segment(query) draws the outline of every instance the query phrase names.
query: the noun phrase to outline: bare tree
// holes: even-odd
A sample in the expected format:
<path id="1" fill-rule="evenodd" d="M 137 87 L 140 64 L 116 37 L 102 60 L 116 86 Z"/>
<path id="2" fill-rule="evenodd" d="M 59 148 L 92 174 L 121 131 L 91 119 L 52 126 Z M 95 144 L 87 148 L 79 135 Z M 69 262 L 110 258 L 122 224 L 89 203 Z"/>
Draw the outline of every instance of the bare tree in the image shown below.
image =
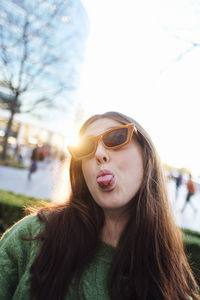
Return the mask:
<path id="1" fill-rule="evenodd" d="M 2 158 L 5 160 L 8 146 L 8 138 L 10 134 L 13 120 L 16 113 L 32 112 L 39 107 L 53 107 L 61 105 L 63 98 L 67 99 L 68 93 L 76 87 L 78 75 L 78 64 L 81 59 L 81 50 L 83 49 L 85 37 L 87 34 L 87 18 L 81 3 L 77 0 L 72 2 L 65 0 L 53 0 L 49 1 L 35 0 L 30 1 L 26 0 L 1 0 L 0 9 L 0 83 L 8 93 L 0 92 L 0 107 L 10 111 L 10 115 L 7 126 L 4 138 Z M 77 23 L 77 17 L 83 26 Z M 76 7 L 72 6 L 76 3 Z"/>

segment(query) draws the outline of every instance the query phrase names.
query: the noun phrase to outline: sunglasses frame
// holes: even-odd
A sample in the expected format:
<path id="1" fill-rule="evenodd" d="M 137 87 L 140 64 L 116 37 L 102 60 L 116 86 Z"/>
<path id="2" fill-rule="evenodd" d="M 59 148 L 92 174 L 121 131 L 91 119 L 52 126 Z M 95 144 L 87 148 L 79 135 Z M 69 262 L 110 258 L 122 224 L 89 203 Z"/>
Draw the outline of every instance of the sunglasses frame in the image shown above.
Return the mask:
<path id="1" fill-rule="evenodd" d="M 81 160 L 87 158 L 94 155 L 96 151 L 99 141 L 101 141 L 104 147 L 105 148 L 111 150 L 119 149 L 120 148 L 128 144 L 130 141 L 132 137 L 133 131 L 137 136 L 137 129 L 134 123 L 129 123 L 131 124 L 124 125 L 110 129 L 101 134 L 97 136 L 92 137 L 87 137 L 86 140 L 91 140 L 95 142 L 94 149 L 93 151 L 86 155 L 79 157 L 77 157 L 73 151 L 73 147 L 71 146 L 69 146 L 67 147 L 70 153 L 75 160 Z M 109 147 L 104 144 L 103 139 L 104 135 L 105 135 L 111 132 L 123 128 L 128 128 L 128 132 L 126 141 L 122 144 L 114 146 Z"/>

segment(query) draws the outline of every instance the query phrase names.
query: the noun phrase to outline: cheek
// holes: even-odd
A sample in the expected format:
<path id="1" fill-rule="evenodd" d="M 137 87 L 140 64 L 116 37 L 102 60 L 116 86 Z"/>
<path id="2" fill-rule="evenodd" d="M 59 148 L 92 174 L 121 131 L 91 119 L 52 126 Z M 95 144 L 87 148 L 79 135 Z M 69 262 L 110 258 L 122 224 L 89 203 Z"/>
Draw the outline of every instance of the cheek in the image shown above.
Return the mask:
<path id="1" fill-rule="evenodd" d="M 93 176 L 92 173 L 93 175 L 92 169 L 92 165 L 88 159 L 87 161 L 83 161 L 82 164 L 82 170 L 84 178 L 88 187 L 89 187 L 90 183 L 91 184 Z"/>
<path id="2" fill-rule="evenodd" d="M 143 159 L 141 153 L 135 152 L 137 153 L 130 153 L 130 155 L 126 155 L 119 165 L 119 168 L 125 176 L 124 179 L 130 184 L 137 183 L 137 185 L 140 185 L 142 181 L 144 172 L 143 169 Z"/>

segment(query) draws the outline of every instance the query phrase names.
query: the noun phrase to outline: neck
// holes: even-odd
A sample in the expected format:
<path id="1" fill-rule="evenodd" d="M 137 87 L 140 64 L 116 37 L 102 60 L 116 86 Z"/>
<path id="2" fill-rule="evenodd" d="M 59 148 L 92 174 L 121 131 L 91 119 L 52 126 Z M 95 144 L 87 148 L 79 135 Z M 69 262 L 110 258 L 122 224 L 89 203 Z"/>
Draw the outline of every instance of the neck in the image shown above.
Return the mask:
<path id="1" fill-rule="evenodd" d="M 119 216 L 117 216 L 111 213 L 105 212 L 105 223 L 103 228 L 102 231 L 101 237 L 102 241 L 114 247 L 116 247 L 118 244 L 121 234 L 123 231 L 128 221 L 128 219 L 127 215 Z"/>

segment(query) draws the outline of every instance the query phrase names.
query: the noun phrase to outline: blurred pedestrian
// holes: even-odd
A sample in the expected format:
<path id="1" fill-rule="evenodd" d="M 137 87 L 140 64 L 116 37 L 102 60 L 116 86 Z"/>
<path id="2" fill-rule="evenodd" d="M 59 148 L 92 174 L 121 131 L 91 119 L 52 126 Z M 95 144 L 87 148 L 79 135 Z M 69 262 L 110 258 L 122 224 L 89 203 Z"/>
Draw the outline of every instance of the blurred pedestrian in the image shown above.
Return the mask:
<path id="1" fill-rule="evenodd" d="M 180 174 L 175 178 L 176 184 L 176 198 L 177 200 L 179 190 L 183 182 L 183 178 L 182 173 L 178 173 Z"/>
<path id="2" fill-rule="evenodd" d="M 39 148 L 37 145 L 33 150 L 31 156 L 31 162 L 28 174 L 28 180 L 31 180 L 32 173 L 36 172 L 37 170 L 37 163 L 39 159 Z"/>
<path id="3" fill-rule="evenodd" d="M 183 212 L 187 204 L 189 203 L 195 213 L 197 211 L 195 207 L 192 205 L 191 201 L 191 197 L 195 194 L 196 190 L 194 182 L 192 181 L 192 177 L 190 173 L 189 178 L 189 179 L 187 183 L 187 192 L 186 196 L 185 203 L 181 211 L 182 212 Z"/>

